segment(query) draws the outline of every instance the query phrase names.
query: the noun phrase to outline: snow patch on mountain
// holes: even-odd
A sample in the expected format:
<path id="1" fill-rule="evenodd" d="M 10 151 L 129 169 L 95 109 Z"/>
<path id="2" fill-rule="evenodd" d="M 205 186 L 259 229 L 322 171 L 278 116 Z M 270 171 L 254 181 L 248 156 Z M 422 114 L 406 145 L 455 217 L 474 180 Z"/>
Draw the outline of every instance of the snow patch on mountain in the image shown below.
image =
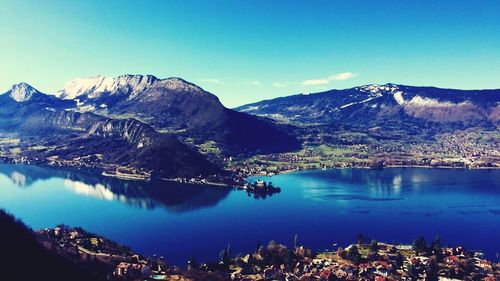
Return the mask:
<path id="1" fill-rule="evenodd" d="M 260 107 L 258 106 L 248 106 L 244 108 L 240 111 L 245 112 L 249 112 L 259 110 Z"/>
<path id="2" fill-rule="evenodd" d="M 399 89 L 397 85 L 391 84 L 382 85 L 376 84 L 372 84 L 363 86 L 356 88 L 362 92 L 368 92 L 366 93 L 376 94 L 391 93 Z"/>
<path id="3" fill-rule="evenodd" d="M 78 107 L 78 111 L 81 112 L 93 112 L 95 111 L 95 107 L 92 105 L 85 105 Z"/>
<path id="4" fill-rule="evenodd" d="M 436 99 L 423 97 L 417 95 L 407 101 L 401 98 L 400 102 L 402 102 L 401 105 L 416 107 L 442 108 L 446 108 L 459 106 L 463 106 L 470 105 L 470 103 L 465 101 L 465 102 L 456 103 L 449 101 L 440 101 Z"/>
<path id="5" fill-rule="evenodd" d="M 358 102 L 354 102 L 343 105 L 339 107 L 339 109 L 343 109 L 351 106 L 356 104 L 360 104 L 365 103 L 374 99 L 378 98 L 382 96 L 381 94 L 378 94 L 374 96 Z"/>
<path id="6" fill-rule="evenodd" d="M 38 91 L 26 83 L 18 83 L 20 84 L 13 85 L 10 91 L 10 97 L 16 101 L 21 103 L 30 100 L 34 94 L 38 93 Z"/>
<path id="7" fill-rule="evenodd" d="M 406 101 L 405 100 L 403 96 L 403 92 L 399 91 L 397 91 L 393 93 L 393 97 L 396 102 L 400 105 L 404 105 Z"/>
<path id="8" fill-rule="evenodd" d="M 78 78 L 66 83 L 65 87 L 54 95 L 60 98 L 71 100 L 78 99 L 95 99 L 105 95 L 127 95 L 127 100 L 132 100 L 148 89 L 157 87 L 173 91 L 178 91 L 198 93 L 205 91 L 197 86 L 187 82 L 179 78 L 175 78 L 159 79 L 152 75 L 123 75 L 115 78 L 101 76 L 97 76 L 86 78 Z"/>
<path id="9" fill-rule="evenodd" d="M 78 78 L 66 83 L 65 88 L 59 91 L 55 94 L 58 98 L 67 99 L 75 99 L 83 95 L 87 94 L 91 97 L 95 97 L 97 94 L 102 93 L 108 91 L 112 91 L 116 79 L 102 76 L 93 76 L 95 77 L 83 78 Z"/>
<path id="10" fill-rule="evenodd" d="M 364 100 L 352 102 L 338 107 L 338 109 L 342 109 L 358 104 L 362 104 L 378 98 L 383 96 L 386 92 L 390 92 L 398 88 L 394 85 L 386 85 L 370 84 L 372 85 L 367 85 L 356 88 L 356 89 L 360 91 L 368 94 L 368 98 L 364 99 Z"/>

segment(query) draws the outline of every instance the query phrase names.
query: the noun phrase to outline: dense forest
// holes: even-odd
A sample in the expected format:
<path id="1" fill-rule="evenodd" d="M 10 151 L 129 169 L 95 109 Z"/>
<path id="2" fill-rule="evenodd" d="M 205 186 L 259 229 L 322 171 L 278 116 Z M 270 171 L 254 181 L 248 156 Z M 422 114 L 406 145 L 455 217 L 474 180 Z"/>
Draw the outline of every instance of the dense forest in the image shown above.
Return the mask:
<path id="1" fill-rule="evenodd" d="M 1 231 L 0 248 L 0 280 L 22 281 L 27 280 L 31 281 L 36 280 L 66 281 L 67 280 L 80 281 L 99 280 L 98 278 L 87 272 L 81 269 L 76 265 L 52 253 L 39 244 L 32 230 L 9 214 L 0 209 L 0 227 Z"/>

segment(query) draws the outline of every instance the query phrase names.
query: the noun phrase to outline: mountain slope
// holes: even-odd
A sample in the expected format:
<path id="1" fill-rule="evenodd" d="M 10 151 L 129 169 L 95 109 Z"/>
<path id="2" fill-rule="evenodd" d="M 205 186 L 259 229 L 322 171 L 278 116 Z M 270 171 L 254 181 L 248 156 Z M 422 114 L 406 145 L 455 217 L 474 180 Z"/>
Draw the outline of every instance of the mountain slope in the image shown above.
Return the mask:
<path id="1" fill-rule="evenodd" d="M 152 128 L 134 119 L 123 119 L 117 120 L 109 119 L 93 124 L 86 133 L 87 137 L 83 141 L 95 142 L 97 136 L 99 141 L 99 145 L 93 145 L 94 151 L 99 154 L 103 147 L 109 148 L 123 145 L 115 150 L 107 153 L 108 157 L 107 162 L 138 167 L 154 171 L 158 175 L 162 177 L 194 177 L 200 175 L 204 176 L 219 173 L 220 169 L 208 161 L 201 155 L 189 149 L 182 143 L 173 137 L 158 133 Z"/>
<path id="2" fill-rule="evenodd" d="M 36 280 L 68 280 L 69 275 L 71 280 L 80 281 L 104 280 L 99 277 L 92 274 L 80 268 L 75 264 L 68 260 L 66 260 L 47 250 L 38 242 L 32 230 L 11 216 L 0 210 L 0 229 L 2 229 L 2 238 L 0 241 L 0 248 L 1 252 L 0 259 L 1 268 L 0 279 L 5 280 L 17 280 L 21 281 Z"/>
<path id="3" fill-rule="evenodd" d="M 411 123 L 425 126 L 428 122 L 438 126 L 449 126 L 455 128 L 464 128 L 472 126 L 494 127 L 500 125 L 500 90 L 463 90 L 443 89 L 431 87 L 416 87 L 390 84 L 385 85 L 370 85 L 342 90 L 333 90 L 316 94 L 291 96 L 264 101 L 239 107 L 237 110 L 256 115 L 269 117 L 283 121 L 307 124 L 325 124 L 346 125 L 366 127 L 375 126 L 383 126 L 388 122 L 398 121 L 400 126 L 404 126 L 404 123 Z"/>
<path id="4" fill-rule="evenodd" d="M 500 167 L 500 90 L 460 90 L 387 84 L 385 85 L 369 85 L 341 90 L 334 90 L 313 94 L 303 94 L 263 101 L 239 107 L 236 110 L 263 117 L 272 118 L 281 124 L 294 124 L 293 133 L 304 143 L 305 151 L 296 155 L 284 155 L 275 158 L 287 164 L 284 168 L 291 169 L 300 167 L 293 159 L 299 159 L 303 165 L 322 167 L 368 166 L 401 165 L 468 167 Z"/>
<path id="5" fill-rule="evenodd" d="M 74 101 L 63 101 L 51 96 L 42 93 L 25 83 L 21 83 L 14 86 L 8 91 L 0 96 L 0 123 L 0 130 L 5 131 L 29 131 L 33 132 L 47 129 L 56 129 L 54 122 L 71 119 L 66 110 L 75 107 Z M 80 122 L 75 120 L 75 124 Z"/>
<path id="6" fill-rule="evenodd" d="M 173 137 L 159 133 L 149 126 L 134 119 L 113 119 L 88 112 L 77 112 L 69 110 L 75 106 L 75 102 L 70 100 L 61 100 L 55 97 L 44 94 L 25 84 L 19 84 L 0 96 L 0 133 L 14 135 L 21 138 L 27 148 L 15 157 L 25 156 L 31 159 L 38 159 L 42 161 L 49 158 L 60 161 L 81 162 L 84 157 L 92 157 L 95 165 L 111 165 L 128 166 L 152 171 L 157 175 L 163 177 L 189 177 L 214 174 L 220 172 L 219 168 L 205 159 L 198 153 L 193 151 Z M 32 147 L 38 147 L 35 151 Z"/>
<path id="7" fill-rule="evenodd" d="M 288 151 L 299 148 L 299 144 L 294 138 L 289 136 L 280 130 L 269 121 L 233 111 L 224 107 L 216 96 L 193 84 L 179 78 L 159 79 L 153 76 L 133 75 L 125 75 L 115 78 L 108 78 L 100 76 L 83 79 L 77 79 L 68 83 L 65 88 L 55 95 L 66 100 L 72 100 L 76 101 L 78 111 L 83 112 L 89 111 L 99 114 L 112 117 L 134 117 L 152 126 L 158 130 L 173 133 L 179 136 L 192 139 L 199 144 L 209 141 L 215 141 L 221 146 L 222 150 L 228 153 L 244 153 Z M 256 135 L 269 136 L 273 139 L 273 143 Z"/>

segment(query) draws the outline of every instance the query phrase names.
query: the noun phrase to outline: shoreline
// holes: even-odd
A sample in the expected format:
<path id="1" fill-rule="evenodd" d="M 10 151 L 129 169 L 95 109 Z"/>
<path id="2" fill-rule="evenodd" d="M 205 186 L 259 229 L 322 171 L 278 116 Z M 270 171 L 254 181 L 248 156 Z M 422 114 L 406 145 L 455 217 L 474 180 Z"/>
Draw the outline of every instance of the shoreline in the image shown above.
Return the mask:
<path id="1" fill-rule="evenodd" d="M 205 185 L 214 187 L 225 188 L 238 188 L 238 186 L 226 184 L 227 183 L 220 183 L 205 181 L 207 182 L 199 182 L 201 183 L 195 182 L 188 182 L 190 181 L 184 182 L 177 180 L 179 179 L 171 178 L 165 178 L 157 177 L 159 178 L 154 178 L 152 179 L 157 179 L 163 181 L 173 182 L 177 183 L 195 185 Z"/>
<path id="2" fill-rule="evenodd" d="M 233 184 L 212 182 L 208 181 L 202 182 L 191 182 L 188 180 L 182 181 L 177 178 L 166 178 L 147 175 L 134 174 L 116 173 L 110 173 L 105 171 L 111 167 L 90 167 L 71 165 L 52 165 L 49 163 L 38 162 L 40 163 L 32 163 L 29 161 L 16 161 L 4 159 L 0 159 L 0 164 L 13 165 L 22 165 L 45 166 L 51 168 L 57 168 L 74 169 L 78 170 L 85 169 L 98 171 L 102 176 L 114 178 L 126 181 L 142 181 L 147 182 L 153 180 L 158 180 L 181 183 L 193 185 L 203 185 L 222 188 L 230 188 L 239 189 L 243 187 Z M 247 183 L 250 177 L 268 177 L 299 172 L 324 171 L 329 170 L 352 169 L 370 169 L 377 170 L 399 168 L 409 168 L 432 169 L 449 169 L 472 170 L 500 170 L 500 167 L 493 166 L 491 167 L 468 167 L 448 166 L 438 165 L 440 166 L 424 165 L 389 165 L 382 167 L 353 166 L 341 167 L 315 168 L 311 169 L 294 169 L 272 172 L 274 175 L 256 173 L 256 174 L 241 175 Z"/>
<path id="3" fill-rule="evenodd" d="M 117 178 L 122 180 L 126 180 L 145 181 L 150 181 L 150 176 L 142 175 L 127 174 L 119 173 L 109 173 L 105 171 L 102 171 L 101 175 L 104 176 L 108 177 L 112 177 Z"/>
<path id="4" fill-rule="evenodd" d="M 389 165 L 379 168 L 370 167 L 364 166 L 337 167 L 331 167 L 323 169 L 324 168 L 305 169 L 283 170 L 285 171 L 274 172 L 273 171 L 274 175 L 259 174 L 250 174 L 245 177 L 247 179 L 251 177 L 260 177 L 258 176 L 268 177 L 299 172 L 324 171 L 331 170 L 354 169 L 367 169 L 378 170 L 400 168 L 404 168 L 439 169 L 449 169 L 472 170 L 500 170 L 500 167 L 467 167 L 445 166 L 441 166 L 419 165 Z"/>
<path id="5" fill-rule="evenodd" d="M 330 280 L 330 276 L 344 280 L 348 275 L 365 280 L 386 280 L 385 277 L 392 277 L 388 280 L 402 280 L 401 278 L 409 275 L 419 280 L 431 273 L 436 279 L 452 277 L 456 280 L 461 280 L 468 276 L 480 277 L 481 280 L 498 280 L 500 264 L 491 257 L 486 257 L 482 251 L 467 249 L 460 245 L 443 246 L 439 237 L 435 238 L 429 245 L 422 236 L 412 244 L 394 242 L 390 243 L 362 238 L 355 243 L 350 242 L 343 245 L 333 244 L 332 249 L 316 250 L 302 245 L 295 235 L 293 247 L 278 243 L 272 240 L 266 245 L 259 242 L 255 251 L 248 251 L 241 255 L 233 255 L 229 245 L 222 252 L 220 261 L 203 261 L 199 264 L 193 256 L 188 262 L 186 266 L 169 264 L 162 258 L 148 257 L 134 251 L 127 246 L 115 242 L 104 236 L 92 233 L 78 227 L 57 226 L 53 228 L 46 228 L 34 232 L 38 241 L 42 242 L 46 249 L 61 256 L 92 269 L 96 265 L 88 262 L 88 256 L 99 262 L 100 270 L 96 272 L 104 276 L 112 274 L 125 280 L 136 280 L 135 277 L 141 276 L 142 280 L 194 280 L 179 278 L 190 276 L 194 273 L 204 277 L 200 280 L 290 280 L 303 280 L 302 277 L 314 277 L 314 280 Z M 471 267 L 467 272 L 456 271 L 456 264 L 467 263 Z M 76 257 L 72 254 L 73 250 L 79 253 Z M 99 244 L 91 243 L 100 240 Z M 215 275 L 220 279 L 212 279 Z"/>

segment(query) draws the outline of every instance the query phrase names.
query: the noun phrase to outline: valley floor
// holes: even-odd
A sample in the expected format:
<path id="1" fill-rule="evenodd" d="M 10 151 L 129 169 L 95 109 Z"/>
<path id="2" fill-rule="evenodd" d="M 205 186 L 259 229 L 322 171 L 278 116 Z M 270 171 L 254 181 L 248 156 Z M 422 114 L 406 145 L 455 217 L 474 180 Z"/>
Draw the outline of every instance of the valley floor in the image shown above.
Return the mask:
<path id="1" fill-rule="evenodd" d="M 436 141 L 431 141 L 412 143 L 389 142 L 366 144 L 315 144 L 305 145 L 302 150 L 295 152 L 263 155 L 259 155 L 243 160 L 228 163 L 228 167 L 247 175 L 271 175 L 290 171 L 335 168 L 368 168 L 401 167 L 455 168 L 500 168 L 500 138 L 497 132 L 472 132 L 463 131 L 452 134 L 445 134 L 438 136 Z"/>

